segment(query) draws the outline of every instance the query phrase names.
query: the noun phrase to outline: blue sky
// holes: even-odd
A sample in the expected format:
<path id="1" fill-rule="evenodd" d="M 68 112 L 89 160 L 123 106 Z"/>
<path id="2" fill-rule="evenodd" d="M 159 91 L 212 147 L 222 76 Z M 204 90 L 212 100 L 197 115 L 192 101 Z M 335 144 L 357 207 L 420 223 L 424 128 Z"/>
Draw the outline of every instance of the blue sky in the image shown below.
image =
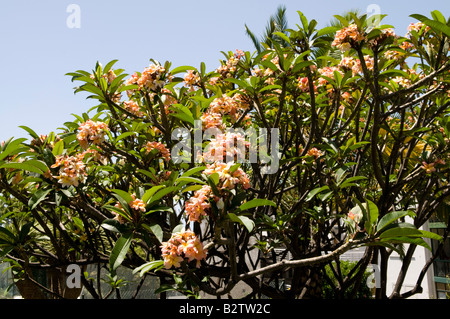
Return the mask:
<path id="1" fill-rule="evenodd" d="M 409 15 L 419 13 L 429 16 L 432 10 L 439 9 L 446 17 L 450 16 L 450 4 L 448 0 L 372 1 L 347 0 L 333 1 L 292 1 L 249 0 L 233 1 L 200 0 L 182 1 L 144 1 L 130 0 L 126 1 L 44 0 L 39 1 L 17 0 L 2 3 L 0 10 L 0 37 L 1 41 L 0 60 L 0 141 L 12 137 L 28 137 L 27 133 L 17 126 L 24 125 L 31 127 L 39 134 L 46 134 L 62 126 L 63 122 L 73 120 L 71 113 L 80 114 L 88 110 L 96 102 L 85 99 L 86 95 L 73 93 L 74 83 L 64 74 L 78 69 L 91 70 L 98 60 L 104 64 L 113 59 L 118 59 L 117 67 L 124 68 L 129 75 L 148 66 L 150 57 L 162 62 L 167 60 L 172 62 L 172 67 L 187 65 L 198 67 L 203 60 L 208 70 L 213 70 L 220 65 L 219 60 L 223 58 L 220 52 L 238 49 L 254 51 L 252 43 L 245 33 L 245 23 L 256 35 L 262 33 L 268 19 L 282 3 L 286 6 L 289 26 L 293 27 L 299 22 L 297 10 L 302 11 L 308 19 L 316 19 L 321 27 L 326 25 L 334 14 L 340 14 L 350 9 L 358 9 L 365 13 L 371 4 L 378 5 L 382 14 L 389 14 L 383 22 L 395 26 L 397 34 L 404 35 L 408 24 L 414 21 Z M 66 10 L 71 3 L 80 7 L 80 28 L 68 28 L 66 21 L 70 14 Z"/>

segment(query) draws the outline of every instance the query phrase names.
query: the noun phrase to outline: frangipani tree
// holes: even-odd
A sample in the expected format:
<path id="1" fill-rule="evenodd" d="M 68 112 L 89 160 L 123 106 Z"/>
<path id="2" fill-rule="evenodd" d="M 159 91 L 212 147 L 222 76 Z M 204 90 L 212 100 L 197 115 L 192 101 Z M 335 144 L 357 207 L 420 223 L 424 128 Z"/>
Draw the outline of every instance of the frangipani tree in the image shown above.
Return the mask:
<path id="1" fill-rule="evenodd" d="M 320 297 L 325 265 L 337 267 L 340 255 L 356 247 L 366 246 L 366 254 L 345 278 L 338 278 L 337 294 L 360 284 L 368 264 L 380 260 L 381 288 L 377 289 L 377 297 L 386 298 L 386 271 L 390 254 L 396 252 L 402 255 L 406 271 L 416 246 L 430 247 L 424 238 L 442 241 L 440 236 L 420 229 L 437 209 L 445 208 L 450 188 L 448 184 L 449 98 L 449 24 L 438 11 L 433 11 L 431 19 L 414 14 L 419 21 L 410 25 L 406 36 L 398 36 L 391 26 L 375 25 L 365 16 L 352 15 L 351 21 L 336 15 L 344 27 L 316 30 L 316 20 L 309 21 L 299 12 L 300 26 L 274 34 L 284 41 L 275 41 L 259 53 L 229 51 L 217 69 L 207 72 L 205 65 L 175 67 L 152 60 L 149 66 L 131 76 L 115 68 L 117 61 L 96 65 L 92 72 L 78 71 L 67 74 L 82 84 L 74 92 L 86 92 L 100 103 L 64 126 L 58 134 L 39 135 L 26 126 L 32 140 L 11 139 L 2 143 L 0 158 L 0 183 L 2 207 L 0 234 L 1 257 L 11 263 L 17 280 L 30 282 L 52 296 L 65 297 L 59 290 L 38 283 L 33 276 L 34 268 L 63 269 L 69 265 L 106 264 L 113 292 L 122 285 L 116 269 L 122 264 L 143 276 L 159 276 L 161 285 L 156 292 L 175 290 L 194 297 L 201 292 L 214 296 L 228 295 L 238 283 L 244 282 L 253 289 L 249 297 L 296 298 Z M 400 295 L 405 273 L 401 273 L 392 297 L 406 297 L 420 290 L 421 277 L 413 291 Z M 83 286 L 96 298 L 102 297 L 95 284 L 82 275 Z M 290 290 L 274 285 L 280 278 L 289 279 Z M 405 252 L 402 244 L 410 244 Z"/>

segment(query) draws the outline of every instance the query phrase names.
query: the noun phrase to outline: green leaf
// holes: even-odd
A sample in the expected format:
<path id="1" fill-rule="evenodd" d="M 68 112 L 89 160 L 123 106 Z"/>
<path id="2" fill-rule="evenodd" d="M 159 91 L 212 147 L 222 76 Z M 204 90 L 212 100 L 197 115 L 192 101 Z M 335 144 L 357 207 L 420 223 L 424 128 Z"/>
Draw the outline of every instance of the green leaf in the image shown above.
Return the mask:
<path id="1" fill-rule="evenodd" d="M 114 195 L 116 194 L 121 198 L 128 204 L 133 201 L 133 199 L 131 195 L 127 192 L 119 189 L 112 189 L 111 191 L 115 193 Z M 117 199 L 117 196 L 116 197 Z"/>
<path id="2" fill-rule="evenodd" d="M 38 168 L 44 173 L 48 171 L 49 169 L 45 162 L 44 162 L 40 160 L 28 160 L 25 162 L 24 163 L 32 165 Z"/>
<path id="3" fill-rule="evenodd" d="M 2 160 L 8 156 L 17 154 L 21 151 L 25 151 L 29 149 L 19 145 L 14 145 L 12 146 L 8 145 L 5 150 L 1 153 L 0 154 L 0 160 Z"/>
<path id="4" fill-rule="evenodd" d="M 218 173 L 214 173 L 210 175 L 209 174 L 208 178 L 213 184 L 215 186 L 219 183 L 220 179 L 220 177 Z"/>
<path id="5" fill-rule="evenodd" d="M 447 22 L 445 18 L 441 12 L 437 10 L 435 10 L 431 12 L 431 14 L 434 20 L 438 21 L 442 23 L 447 24 Z"/>
<path id="6" fill-rule="evenodd" d="M 32 137 L 37 140 L 39 140 L 39 137 L 35 131 L 30 128 L 26 126 L 18 126 L 28 132 L 30 135 Z"/>
<path id="7" fill-rule="evenodd" d="M 177 67 L 170 71 L 171 74 L 173 75 L 179 73 L 185 72 L 189 70 L 198 70 L 195 67 L 191 66 L 180 66 L 178 67 Z"/>
<path id="8" fill-rule="evenodd" d="M 422 15 L 418 14 L 412 14 L 410 16 L 422 22 L 426 25 L 433 29 L 437 33 L 441 32 L 447 36 L 448 37 L 450 37 L 450 27 L 448 26 L 444 23 L 434 20 L 432 20 Z"/>
<path id="9" fill-rule="evenodd" d="M 177 185 L 180 182 L 189 182 L 201 184 L 206 185 L 207 183 L 197 178 L 191 177 L 183 177 L 183 176 L 176 179 L 175 182 Z"/>
<path id="10" fill-rule="evenodd" d="M 417 229 L 414 227 L 406 227 L 403 223 L 401 226 L 388 229 L 382 233 L 380 234 L 379 238 L 404 237 L 421 237 L 421 232 Z"/>
<path id="11" fill-rule="evenodd" d="M 377 208 L 376 204 L 369 200 L 366 200 L 366 204 L 365 206 L 367 210 L 368 218 L 367 218 L 371 225 L 373 225 L 377 222 L 379 213 L 378 206 Z"/>
<path id="12" fill-rule="evenodd" d="M 311 200 L 315 195 L 323 191 L 328 190 L 329 190 L 329 186 L 323 186 L 319 188 L 316 188 L 310 191 L 307 196 L 306 199 L 307 202 Z"/>
<path id="13" fill-rule="evenodd" d="M 344 27 L 348 27 L 349 23 L 350 22 L 343 17 L 339 15 L 334 15 L 334 16 Z"/>
<path id="14" fill-rule="evenodd" d="M 302 62 L 295 64 L 292 70 L 292 73 L 295 73 L 301 70 L 315 64 L 311 61 L 302 61 Z"/>
<path id="15" fill-rule="evenodd" d="M 173 285 L 167 284 L 162 284 L 159 288 L 155 290 L 155 294 L 159 294 L 164 292 L 176 290 L 177 289 L 172 286 Z"/>
<path id="16" fill-rule="evenodd" d="M 170 108 L 170 109 L 175 111 L 175 113 L 171 113 L 170 115 L 190 124 L 193 126 L 194 126 L 194 118 L 192 113 L 186 106 L 179 104 L 173 104 Z"/>
<path id="17" fill-rule="evenodd" d="M 165 187 L 165 185 L 159 185 L 151 188 L 145 192 L 141 199 L 146 203 L 150 200 L 150 199 L 155 193 L 156 192 L 160 189 Z"/>
<path id="18" fill-rule="evenodd" d="M 366 180 L 367 178 L 368 177 L 360 176 L 353 176 L 355 177 L 351 177 L 343 181 L 343 182 L 337 185 L 341 188 L 343 188 L 353 186 L 358 185 L 354 183 L 353 182 L 361 180 Z"/>
<path id="19" fill-rule="evenodd" d="M 139 272 L 140 277 L 141 277 L 146 273 L 154 269 L 158 268 L 163 267 L 164 263 L 164 261 L 162 260 L 156 260 L 144 264 L 140 266 L 133 270 L 133 274 L 135 274 Z"/>
<path id="20" fill-rule="evenodd" d="M 406 243 L 423 246 L 424 247 L 430 250 L 431 250 L 431 248 L 422 238 L 416 237 L 396 237 L 394 238 L 383 238 L 380 243 L 381 244 L 386 242 L 388 243 L 395 244 Z"/>
<path id="21" fill-rule="evenodd" d="M 273 32 L 273 35 L 275 35 L 279 37 L 285 41 L 290 44 L 291 43 L 290 39 L 285 33 L 281 32 Z"/>
<path id="22" fill-rule="evenodd" d="M 39 174 L 43 174 L 44 172 L 36 166 L 30 165 L 30 163 L 26 162 L 22 163 L 6 163 L 1 165 L 0 168 L 9 168 L 23 170 L 33 172 Z"/>
<path id="23" fill-rule="evenodd" d="M 237 215 L 233 213 L 228 213 L 228 216 L 232 221 L 237 222 L 241 224 L 246 227 L 249 232 L 251 232 L 253 229 L 255 225 L 255 223 L 249 218 L 245 216 L 239 215 Z"/>
<path id="24" fill-rule="evenodd" d="M 183 173 L 181 177 L 185 177 L 190 176 L 200 171 L 204 171 L 202 170 L 206 169 L 206 166 L 201 166 L 199 167 L 195 167 L 191 169 L 190 169 L 184 173 Z"/>
<path id="25" fill-rule="evenodd" d="M 382 233 L 379 237 L 380 239 L 400 237 L 408 237 L 413 238 L 417 237 L 422 238 L 428 238 L 433 239 L 438 241 L 442 241 L 442 237 L 435 233 L 428 231 L 416 229 L 412 224 L 403 223 L 398 225 L 398 227 L 388 229 Z"/>
<path id="26" fill-rule="evenodd" d="M 39 190 L 33 194 L 33 195 L 29 200 L 28 204 L 32 210 L 36 208 L 39 203 L 43 201 L 51 190 L 52 189 L 47 189 L 49 190 Z"/>
<path id="27" fill-rule="evenodd" d="M 10 239 L 10 241 L 12 244 L 15 240 L 16 239 L 13 233 L 8 230 L 8 229 L 1 226 L 0 227 L 0 238 L 5 239 L 5 236 Z"/>
<path id="28" fill-rule="evenodd" d="M 152 224 L 150 225 L 143 225 L 146 229 L 151 231 L 153 233 L 160 243 L 162 243 L 163 239 L 163 231 L 160 225 L 156 224 Z"/>
<path id="29" fill-rule="evenodd" d="M 129 233 L 121 236 L 117 241 L 114 246 L 109 259 L 110 271 L 115 274 L 116 269 L 120 266 L 125 258 L 131 244 L 132 240 L 132 235 L 133 234 Z"/>
<path id="30" fill-rule="evenodd" d="M 104 68 L 103 71 L 104 75 L 105 73 L 106 75 L 111 68 L 118 60 L 116 59 L 114 60 L 113 60 L 108 63 L 107 64 Z"/>
<path id="31" fill-rule="evenodd" d="M 390 213 L 389 213 L 382 217 L 378 223 L 376 230 L 378 233 L 394 222 L 403 217 L 408 215 L 410 216 L 414 214 L 410 211 L 395 211 Z"/>
<path id="32" fill-rule="evenodd" d="M 249 86 L 250 85 L 246 82 L 245 81 L 233 78 L 228 78 L 224 80 L 224 81 L 232 83 L 237 85 L 242 88 L 248 88 Z"/>
<path id="33" fill-rule="evenodd" d="M 182 192 L 182 193 L 191 191 L 195 191 L 200 189 L 203 187 L 200 185 L 193 185 L 189 186 L 183 189 Z"/>
<path id="34" fill-rule="evenodd" d="M 125 233 L 128 229 L 127 227 L 121 224 L 120 223 L 120 222 L 114 219 L 106 219 L 102 222 L 101 227 L 103 228 L 113 232 L 120 233 Z"/>
<path id="35" fill-rule="evenodd" d="M 125 138 L 129 136 L 135 135 L 137 133 L 135 132 L 126 132 L 124 133 L 123 133 L 120 135 L 115 139 L 115 143 L 116 143 Z"/>
<path id="36" fill-rule="evenodd" d="M 315 37 L 319 37 L 321 36 L 335 33 L 339 28 L 334 26 L 331 26 L 323 28 L 318 31 L 317 32 Z"/>
<path id="37" fill-rule="evenodd" d="M 62 154 L 64 150 L 64 140 L 61 140 L 56 143 L 55 144 L 53 148 L 52 153 L 55 156 L 57 156 Z"/>
<path id="38" fill-rule="evenodd" d="M 168 194 L 178 189 L 178 187 L 173 186 L 171 187 L 167 187 L 155 193 L 150 199 L 148 203 L 149 205 L 157 201 Z"/>
<path id="39" fill-rule="evenodd" d="M 19 242 L 24 242 L 24 241 L 30 230 L 32 225 L 33 225 L 33 222 L 29 222 L 22 226 L 21 230 L 20 228 L 19 238 Z"/>
<path id="40" fill-rule="evenodd" d="M 277 206 L 273 201 L 265 199 L 254 199 L 252 200 L 247 202 L 241 205 L 239 208 L 240 211 L 244 211 L 255 207 L 264 206 L 270 206 L 277 207 Z"/>
<path id="41" fill-rule="evenodd" d="M 179 224 L 173 228 L 172 233 L 175 233 L 183 231 L 183 230 L 185 226 L 183 224 Z"/>

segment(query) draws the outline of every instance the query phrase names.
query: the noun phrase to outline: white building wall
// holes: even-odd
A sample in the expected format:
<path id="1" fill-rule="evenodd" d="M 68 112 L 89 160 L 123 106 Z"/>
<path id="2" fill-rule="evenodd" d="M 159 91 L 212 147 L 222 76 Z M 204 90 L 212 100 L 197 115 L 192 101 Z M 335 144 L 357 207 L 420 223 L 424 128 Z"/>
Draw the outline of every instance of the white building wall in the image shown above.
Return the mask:
<path id="1" fill-rule="evenodd" d="M 414 288 L 416 284 L 421 271 L 431 256 L 431 252 L 423 246 L 417 246 L 416 248 L 406 275 L 402 288 L 400 292 L 403 293 L 408 291 Z M 402 266 L 402 261 L 399 255 L 395 252 L 393 252 L 390 258 L 388 266 L 387 285 L 387 297 L 391 294 L 394 288 Z M 435 299 L 435 285 L 433 279 L 433 266 L 431 265 L 428 269 L 426 274 L 421 284 L 423 291 L 422 293 L 413 295 L 408 299 Z M 429 231 L 428 224 L 427 222 L 421 229 Z M 425 240 L 431 248 L 431 243 L 428 239 Z M 409 246 L 405 244 L 405 253 Z"/>

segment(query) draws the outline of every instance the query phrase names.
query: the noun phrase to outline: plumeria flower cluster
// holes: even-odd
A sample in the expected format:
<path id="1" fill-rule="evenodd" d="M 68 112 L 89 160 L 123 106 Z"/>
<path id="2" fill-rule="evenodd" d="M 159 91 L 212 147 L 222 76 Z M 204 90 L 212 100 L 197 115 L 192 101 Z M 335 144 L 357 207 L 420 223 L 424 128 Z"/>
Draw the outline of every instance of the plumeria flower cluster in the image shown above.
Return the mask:
<path id="1" fill-rule="evenodd" d="M 424 161 L 423 160 L 421 168 L 428 174 L 430 174 L 434 172 L 436 172 L 436 166 L 441 165 L 445 165 L 446 163 L 444 160 L 440 159 L 437 160 L 431 163 L 428 163 Z"/>
<path id="2" fill-rule="evenodd" d="M 356 58 L 350 56 L 348 57 L 343 57 L 338 66 L 345 72 L 350 70 L 352 71 L 352 75 L 354 76 L 358 74 L 362 74 L 363 72 L 360 60 Z M 368 56 L 370 55 L 365 55 L 364 57 L 364 61 L 368 71 L 373 71 L 374 66 L 374 62 L 373 57 Z"/>
<path id="3" fill-rule="evenodd" d="M 187 201 L 185 206 L 186 214 L 189 217 L 189 221 L 195 222 L 199 222 L 206 216 L 208 216 L 211 211 L 211 199 L 215 201 L 218 209 L 223 209 L 224 205 L 223 198 L 227 196 L 227 193 L 222 190 L 233 190 L 239 184 L 243 189 L 247 189 L 251 186 L 247 175 L 240 167 L 235 168 L 233 162 L 227 163 L 216 162 L 212 164 L 208 164 L 206 169 L 202 173 L 206 175 L 211 175 L 217 173 L 219 177 L 219 181 L 216 186 L 221 196 L 215 196 L 212 191 L 211 187 L 209 185 L 205 185 L 194 193 L 194 196 Z"/>
<path id="4" fill-rule="evenodd" d="M 385 28 L 387 29 L 382 29 L 380 30 L 380 34 L 375 38 L 369 40 L 369 46 L 374 47 L 381 45 L 388 39 L 397 39 L 398 37 L 395 33 L 394 29 L 390 28 Z"/>
<path id="5" fill-rule="evenodd" d="M 145 88 L 154 91 L 161 89 L 165 85 L 165 81 L 164 76 L 166 72 L 165 68 L 159 65 L 155 64 L 151 64 L 149 67 L 145 68 L 140 77 L 136 82 L 140 88 Z"/>
<path id="6" fill-rule="evenodd" d="M 161 247 L 162 255 L 164 262 L 164 266 L 167 270 L 173 267 L 178 268 L 185 259 L 189 262 L 196 260 L 196 267 L 199 268 L 201 261 L 205 259 L 207 251 L 204 248 L 201 242 L 198 238 L 192 231 L 186 230 L 186 231 L 174 233 L 168 241 L 163 243 Z"/>
<path id="7" fill-rule="evenodd" d="M 411 32 L 414 31 L 418 33 L 419 35 L 422 30 L 422 35 L 424 35 L 428 33 L 431 29 L 429 26 L 424 26 L 426 25 L 421 22 L 415 22 L 417 23 L 412 23 L 408 26 L 407 31 L 408 31 L 406 37 L 410 38 L 412 34 Z"/>
<path id="8" fill-rule="evenodd" d="M 128 101 L 124 101 L 123 104 L 124 109 L 136 116 L 138 117 L 142 117 L 146 114 L 140 110 L 140 106 L 139 105 L 136 101 L 130 100 Z M 125 116 L 127 115 L 125 114 L 124 114 Z"/>
<path id="9" fill-rule="evenodd" d="M 136 194 L 131 194 L 132 200 L 128 204 L 133 211 L 133 216 L 127 216 L 131 219 L 139 219 L 141 213 L 145 213 L 146 211 L 146 205 L 144 201 L 138 198 L 136 198 Z M 114 219 L 118 221 L 121 224 L 125 224 L 126 220 L 123 216 L 116 212 L 113 212 L 115 215 Z M 119 209 L 124 213 L 122 214 L 127 214 L 123 208 L 120 202 L 116 202 L 115 207 Z"/>
<path id="10" fill-rule="evenodd" d="M 237 93 L 232 96 L 228 96 L 227 94 L 224 94 L 220 97 L 216 98 L 211 102 L 209 107 L 207 111 L 201 117 L 203 128 L 204 129 L 215 127 L 215 128 L 224 129 L 222 117 L 225 115 L 229 115 L 232 122 L 236 122 L 241 114 L 243 112 L 249 108 L 249 105 L 244 96 L 239 93 Z M 243 120 L 249 120 L 247 118 Z"/>
<path id="11" fill-rule="evenodd" d="M 210 185 L 203 185 L 202 188 L 194 192 L 194 195 L 187 201 L 185 206 L 185 210 L 190 222 L 200 222 L 204 217 L 209 215 L 211 208 L 210 200 L 213 196 L 213 194 Z"/>
<path id="12" fill-rule="evenodd" d="M 170 161 L 171 157 L 170 155 L 170 151 L 166 148 L 164 144 L 160 142 L 152 141 L 153 142 L 148 141 L 145 147 L 148 154 L 149 153 L 154 149 L 158 150 L 159 154 L 164 158 L 166 162 Z"/>
<path id="13" fill-rule="evenodd" d="M 236 50 L 236 53 L 235 53 L 229 57 L 227 61 L 214 71 L 220 74 L 222 78 L 226 79 L 232 77 L 235 72 L 236 72 L 238 63 L 239 63 L 240 59 L 244 56 L 244 52 L 241 50 Z"/>
<path id="14" fill-rule="evenodd" d="M 343 74 L 339 67 L 334 66 L 332 67 L 326 67 L 318 69 L 318 73 L 322 76 L 329 77 L 327 78 L 334 79 L 334 73 L 335 71 L 339 73 L 343 76 Z M 322 77 L 321 76 L 318 80 L 318 86 L 325 86 L 328 82 L 328 80 Z"/>
<path id="15" fill-rule="evenodd" d="M 335 37 L 334 41 L 332 42 L 332 46 L 336 47 L 343 52 L 348 51 L 351 47 L 365 39 L 363 33 L 360 32 L 356 24 L 351 24 L 349 26 L 337 31 Z"/>
<path id="16" fill-rule="evenodd" d="M 361 221 L 363 217 L 363 214 L 361 210 L 351 210 L 347 215 L 345 219 L 345 220 L 349 226 L 352 231 L 352 233 L 355 233 L 359 228 L 359 226 L 358 226 Z"/>
<path id="17" fill-rule="evenodd" d="M 361 75 L 363 72 L 361 61 L 357 58 L 350 56 L 344 56 L 341 60 L 337 66 L 328 66 L 321 68 L 317 69 L 317 73 L 319 74 L 319 78 L 313 82 L 314 93 L 315 92 L 317 93 L 318 88 L 326 86 L 329 82 L 327 78 L 334 80 L 335 78 L 335 72 L 337 72 L 342 76 L 344 76 L 344 73 L 348 71 L 352 71 L 352 76 Z M 309 92 L 309 81 L 308 77 L 302 77 L 300 76 L 297 80 L 297 87 L 303 92 Z M 364 55 L 364 62 L 368 71 L 373 71 L 374 65 L 374 58 L 368 55 Z"/>
<path id="18" fill-rule="evenodd" d="M 321 156 L 325 154 L 320 150 L 314 147 L 312 148 L 311 149 L 307 151 L 307 155 L 313 157 L 314 159 L 318 159 Z"/>
<path id="19" fill-rule="evenodd" d="M 82 148 L 87 148 L 90 142 L 96 145 L 98 145 L 104 142 L 106 134 L 109 129 L 106 123 L 97 121 L 88 120 L 80 125 L 78 129 L 79 133 L 77 134 L 77 138 Z"/>
<path id="20" fill-rule="evenodd" d="M 184 77 L 184 85 L 191 88 L 193 91 L 195 86 L 199 86 L 200 81 L 200 77 L 197 71 L 195 70 L 188 70 L 185 76 Z"/>
<path id="21" fill-rule="evenodd" d="M 226 133 L 217 134 L 216 138 L 211 140 L 206 150 L 203 155 L 203 161 L 209 162 L 224 161 L 225 159 L 230 160 L 237 161 L 245 158 L 245 153 L 248 148 L 250 144 L 244 137 L 241 133 L 226 132 Z"/>
<path id="22" fill-rule="evenodd" d="M 218 189 L 234 189 L 236 185 L 241 185 L 244 189 L 248 189 L 250 186 L 249 179 L 246 173 L 239 167 L 235 169 L 234 168 L 235 163 L 233 162 L 224 163 L 220 162 L 216 162 L 212 164 L 207 164 L 207 168 L 202 172 L 206 175 L 211 175 L 217 173 L 219 176 L 219 180 Z"/>
<path id="23" fill-rule="evenodd" d="M 76 188 L 80 182 L 84 182 L 85 178 L 87 175 L 84 164 L 83 159 L 85 154 L 81 153 L 76 156 L 70 156 L 64 155 L 56 156 L 56 162 L 50 168 L 59 168 L 59 175 L 54 176 L 63 187 L 75 186 Z"/>

